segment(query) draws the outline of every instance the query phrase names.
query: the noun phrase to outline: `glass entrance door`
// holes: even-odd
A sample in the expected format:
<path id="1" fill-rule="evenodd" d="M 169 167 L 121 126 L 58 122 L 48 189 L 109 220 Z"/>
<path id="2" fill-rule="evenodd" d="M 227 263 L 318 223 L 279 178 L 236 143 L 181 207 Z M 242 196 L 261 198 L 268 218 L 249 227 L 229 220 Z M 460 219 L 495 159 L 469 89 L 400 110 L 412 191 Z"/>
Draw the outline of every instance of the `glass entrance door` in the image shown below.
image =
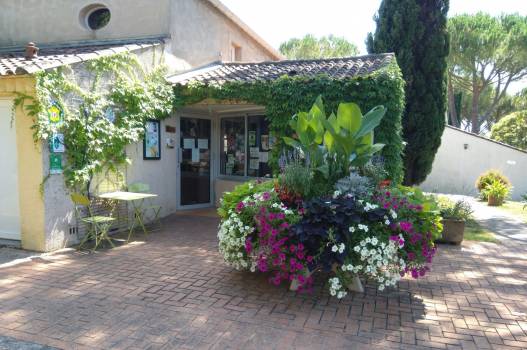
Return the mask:
<path id="1" fill-rule="evenodd" d="M 205 206 L 211 204 L 211 120 L 198 118 L 180 117 L 180 160 L 180 206 Z"/>

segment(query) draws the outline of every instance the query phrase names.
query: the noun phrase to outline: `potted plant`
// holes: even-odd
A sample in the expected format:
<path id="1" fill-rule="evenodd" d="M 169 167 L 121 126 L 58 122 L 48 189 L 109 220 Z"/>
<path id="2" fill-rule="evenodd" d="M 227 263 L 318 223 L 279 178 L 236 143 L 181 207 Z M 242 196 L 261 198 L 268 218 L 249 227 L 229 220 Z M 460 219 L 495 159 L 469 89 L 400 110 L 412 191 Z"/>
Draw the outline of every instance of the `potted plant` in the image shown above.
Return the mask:
<path id="1" fill-rule="evenodd" d="M 492 169 L 485 172 L 479 176 L 475 184 L 476 188 L 480 194 L 481 200 L 487 201 L 488 199 L 485 191 L 486 187 L 490 185 L 493 181 L 498 181 L 509 188 L 511 185 L 510 180 L 503 174 L 498 170 Z"/>
<path id="2" fill-rule="evenodd" d="M 469 203 L 463 200 L 454 202 L 447 198 L 439 198 L 438 203 L 442 218 L 443 229 L 442 236 L 442 241 L 448 243 L 459 244 L 463 241 L 464 235 L 465 223 L 472 216 L 473 211 Z"/>
<path id="3" fill-rule="evenodd" d="M 506 198 L 509 196 L 511 187 L 505 184 L 498 180 L 494 180 L 489 184 L 487 185 L 483 191 L 484 194 L 487 199 L 488 206 L 501 206 Z"/>

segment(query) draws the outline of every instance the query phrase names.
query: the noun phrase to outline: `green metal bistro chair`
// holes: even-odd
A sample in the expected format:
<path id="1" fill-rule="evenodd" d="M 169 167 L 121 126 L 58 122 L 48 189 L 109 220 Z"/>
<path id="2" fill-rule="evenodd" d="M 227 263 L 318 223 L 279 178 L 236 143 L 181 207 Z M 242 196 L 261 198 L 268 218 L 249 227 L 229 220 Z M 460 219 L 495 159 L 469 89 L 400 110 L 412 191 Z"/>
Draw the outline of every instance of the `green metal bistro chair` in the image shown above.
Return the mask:
<path id="1" fill-rule="evenodd" d="M 155 205 L 147 202 L 147 205 L 142 207 L 144 211 L 143 216 L 146 216 L 153 223 L 157 224 L 160 229 L 162 225 L 160 215 L 162 207 L 161 205 Z M 141 193 L 150 193 L 150 186 L 145 183 L 140 183 L 139 182 L 128 185 L 128 191 L 132 192 Z"/>
<path id="2" fill-rule="evenodd" d="M 99 245 L 103 240 L 108 241 L 112 247 L 115 247 L 111 239 L 108 234 L 111 227 L 115 220 L 115 218 L 106 216 L 94 215 L 91 206 L 89 198 L 81 194 L 75 193 L 70 196 L 75 206 L 75 212 L 78 219 L 88 225 L 89 229 L 83 238 L 78 248 L 80 250 L 87 241 L 91 239 L 95 239 L 95 245 L 93 249 L 95 251 Z M 88 216 L 83 215 L 82 208 L 86 208 Z"/>

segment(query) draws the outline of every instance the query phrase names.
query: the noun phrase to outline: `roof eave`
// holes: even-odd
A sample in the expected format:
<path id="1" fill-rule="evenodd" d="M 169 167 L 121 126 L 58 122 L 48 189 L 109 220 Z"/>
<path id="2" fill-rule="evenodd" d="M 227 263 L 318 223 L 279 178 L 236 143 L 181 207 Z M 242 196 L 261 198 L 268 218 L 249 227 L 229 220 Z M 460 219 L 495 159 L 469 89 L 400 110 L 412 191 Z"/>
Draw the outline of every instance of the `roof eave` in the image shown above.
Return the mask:
<path id="1" fill-rule="evenodd" d="M 279 51 L 274 48 L 245 23 L 235 14 L 229 9 L 219 0 L 206 0 L 209 4 L 215 8 L 222 14 L 230 20 L 246 33 L 254 40 L 260 45 L 277 60 L 282 60 L 286 58 Z"/>

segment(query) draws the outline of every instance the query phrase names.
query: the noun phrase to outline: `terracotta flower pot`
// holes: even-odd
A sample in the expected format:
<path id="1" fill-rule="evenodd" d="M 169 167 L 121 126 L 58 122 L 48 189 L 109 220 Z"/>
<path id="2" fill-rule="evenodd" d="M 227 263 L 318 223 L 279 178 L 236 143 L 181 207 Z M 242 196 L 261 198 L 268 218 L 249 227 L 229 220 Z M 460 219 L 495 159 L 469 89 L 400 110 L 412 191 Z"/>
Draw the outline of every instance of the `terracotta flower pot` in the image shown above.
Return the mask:
<path id="1" fill-rule="evenodd" d="M 442 222 L 443 226 L 442 239 L 445 242 L 450 243 L 459 244 L 463 241 L 464 235 L 465 221 L 463 220 L 447 219 L 443 219 Z"/>
<path id="2" fill-rule="evenodd" d="M 501 206 L 503 203 L 503 199 L 500 198 L 495 196 L 489 195 L 488 198 L 488 206 Z"/>

